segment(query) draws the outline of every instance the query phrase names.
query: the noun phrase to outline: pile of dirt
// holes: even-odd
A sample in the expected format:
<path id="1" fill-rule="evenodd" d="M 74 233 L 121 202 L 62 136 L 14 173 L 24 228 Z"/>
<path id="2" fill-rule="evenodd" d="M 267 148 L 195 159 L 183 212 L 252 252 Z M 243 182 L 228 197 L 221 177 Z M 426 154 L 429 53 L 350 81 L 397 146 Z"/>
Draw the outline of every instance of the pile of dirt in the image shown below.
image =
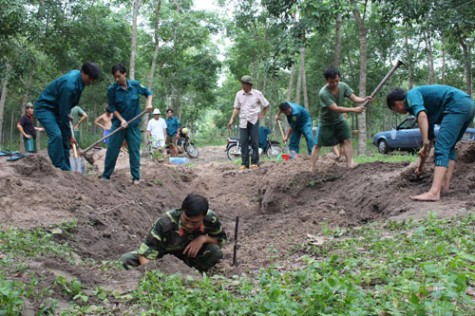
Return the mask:
<path id="1" fill-rule="evenodd" d="M 96 165 L 89 168 L 87 176 L 53 168 L 44 152 L 13 162 L 0 159 L 0 221 L 2 225 L 25 228 L 42 227 L 49 229 L 65 222 L 77 221 L 77 227 L 73 230 L 57 233 L 56 238 L 71 244 L 80 259 L 91 258 L 97 260 L 115 260 L 123 253 L 138 247 L 147 234 L 154 220 L 169 209 L 179 207 L 184 197 L 191 192 L 203 194 L 209 198 L 211 208 L 218 214 L 230 239 L 224 250 L 224 259 L 215 270 L 226 275 L 256 270 L 270 263 L 288 259 L 290 254 L 299 257 L 299 248 L 308 234 L 318 234 L 324 226 L 354 227 L 373 221 L 422 216 L 430 211 L 451 215 L 456 213 L 472 211 L 474 206 L 475 172 L 473 168 L 475 143 L 462 143 L 458 146 L 459 162 L 455 171 L 452 191 L 437 203 L 416 203 L 409 200 L 408 196 L 429 190 L 433 175 L 414 181 L 401 176 L 401 171 L 408 167 L 408 163 L 368 163 L 349 169 L 327 156 L 320 157 L 316 173 L 309 172 L 309 160 L 305 156 L 281 163 L 270 161 L 263 162 L 260 169 L 239 171 L 238 165 L 225 159 L 224 147 L 200 148 L 200 158 L 193 160 L 191 165 L 175 165 L 142 159 L 141 173 L 143 182 L 139 185 L 131 185 L 127 155 L 121 155 L 112 180 L 105 182 L 98 179 L 103 165 L 103 152 L 95 153 Z M 62 270 L 80 279 L 83 284 L 122 288 L 125 292 L 136 284 L 145 269 L 159 269 L 168 273 L 180 272 L 191 275 L 197 272 L 169 256 L 148 266 L 129 272 L 112 275 L 98 271 L 90 271 L 80 265 L 68 265 L 67 260 L 58 258 Z M 240 217 L 238 268 L 231 267 L 233 248 L 235 218 Z M 38 270 L 55 271 L 59 268 L 46 258 Z"/>

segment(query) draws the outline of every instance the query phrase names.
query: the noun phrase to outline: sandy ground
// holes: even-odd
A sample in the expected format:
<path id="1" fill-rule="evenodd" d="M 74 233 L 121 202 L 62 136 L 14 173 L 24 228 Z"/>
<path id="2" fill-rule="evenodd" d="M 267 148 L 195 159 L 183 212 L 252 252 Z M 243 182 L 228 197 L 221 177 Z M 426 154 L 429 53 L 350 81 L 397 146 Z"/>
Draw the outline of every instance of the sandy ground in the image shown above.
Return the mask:
<path id="1" fill-rule="evenodd" d="M 374 221 L 401 220 L 425 216 L 433 211 L 445 217 L 474 211 L 475 181 L 475 143 L 461 143 L 458 147 L 459 162 L 454 175 L 452 190 L 439 202 L 411 202 L 408 196 L 428 190 L 432 182 L 431 167 L 426 168 L 429 175 L 418 182 L 404 174 L 411 166 L 401 163 L 372 163 L 360 165 L 351 170 L 327 156 L 319 158 L 317 172 L 309 173 L 309 158 L 305 156 L 281 163 L 266 160 L 258 170 L 238 171 L 239 165 L 227 160 L 224 146 L 200 148 L 200 156 L 184 165 L 174 165 L 167 162 L 158 162 L 143 158 L 141 166 L 142 184 L 131 185 L 127 154 L 121 154 L 111 181 L 105 182 L 98 179 L 102 169 L 105 150 L 95 151 L 96 164 L 88 167 L 87 174 L 64 172 L 53 167 L 44 152 L 13 162 L 0 157 L 0 222 L 2 227 L 12 226 L 23 228 L 41 227 L 49 229 L 63 222 L 77 221 L 78 225 L 75 231 L 57 235 L 58 241 L 68 241 L 75 250 L 78 259 L 115 260 L 123 253 L 137 247 L 148 232 L 153 221 L 170 208 L 179 207 L 184 197 L 191 192 L 203 194 L 209 198 L 211 208 L 220 216 L 230 241 L 224 248 L 225 258 L 212 272 L 227 275 L 253 272 L 274 262 L 292 268 L 303 254 L 298 250 L 309 234 L 319 234 L 323 224 L 330 226 L 353 227 Z M 172 256 L 168 256 L 149 265 L 130 272 L 105 272 L 89 270 L 82 265 L 73 265 L 61 258 L 46 258 L 40 262 L 29 263 L 35 270 L 54 275 L 62 274 L 79 279 L 84 285 L 93 288 L 100 286 L 122 292 L 133 290 L 146 269 L 159 269 L 167 273 L 197 274 Z M 239 231 L 238 266 L 231 266 L 233 250 L 235 220 L 238 215 L 240 219 Z"/>

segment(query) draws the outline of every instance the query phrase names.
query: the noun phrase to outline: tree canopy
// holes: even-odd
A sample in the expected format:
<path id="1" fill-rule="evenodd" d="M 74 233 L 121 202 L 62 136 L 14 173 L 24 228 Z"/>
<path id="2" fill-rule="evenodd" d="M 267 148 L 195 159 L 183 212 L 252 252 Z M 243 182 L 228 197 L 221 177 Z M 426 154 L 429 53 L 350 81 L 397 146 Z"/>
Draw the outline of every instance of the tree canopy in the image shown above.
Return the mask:
<path id="1" fill-rule="evenodd" d="M 106 100 L 106 88 L 113 80 L 110 71 L 111 65 L 120 62 L 127 66 L 131 57 L 132 19 L 134 6 L 138 1 L 135 65 L 136 79 L 150 85 L 147 79 L 152 77 L 151 88 L 154 93 L 154 106 L 163 109 L 174 108 L 184 123 L 196 131 L 204 132 L 208 129 L 223 130 L 231 113 L 234 95 L 240 88 L 238 79 L 245 74 L 253 76 L 256 82 L 255 87 L 264 92 L 273 107 L 290 97 L 291 101 L 300 100 L 302 93 L 317 125 L 319 110 L 317 92 L 325 83 L 322 72 L 333 63 L 338 63 L 344 80 L 359 94 L 369 94 L 398 58 L 404 60 L 407 67 L 398 71 L 366 112 L 364 122 L 350 116 L 351 128 L 366 130 L 366 136 L 393 125 L 394 116 L 388 112 L 381 97 L 392 86 L 408 87 L 430 83 L 450 84 L 472 94 L 473 48 L 475 44 L 475 1 L 471 0 L 375 0 L 371 1 L 341 0 L 251 0 L 217 1 L 222 10 L 215 12 L 195 10 L 191 0 L 131 0 L 126 2 L 110 0 L 70 0 L 54 1 L 0 0 L 2 27 L 0 31 L 0 80 L 2 88 L 0 102 L 0 145 L 17 142 L 18 136 L 14 127 L 26 101 L 33 102 L 48 83 L 70 69 L 77 69 L 84 61 L 93 60 L 101 66 L 103 74 L 94 88 L 86 89 L 80 103 L 93 117 L 103 111 Z M 210 128 L 199 124 L 203 117 L 212 115 Z M 97 132 L 90 120 L 86 128 L 91 137 Z M 151 67 L 157 46 L 156 68 Z"/>

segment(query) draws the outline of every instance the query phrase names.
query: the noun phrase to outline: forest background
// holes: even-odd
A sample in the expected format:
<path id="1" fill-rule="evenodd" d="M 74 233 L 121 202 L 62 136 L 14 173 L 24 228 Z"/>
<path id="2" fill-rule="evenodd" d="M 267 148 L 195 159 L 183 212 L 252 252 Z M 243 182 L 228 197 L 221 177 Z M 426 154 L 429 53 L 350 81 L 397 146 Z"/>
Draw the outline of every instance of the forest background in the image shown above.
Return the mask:
<path id="1" fill-rule="evenodd" d="M 26 102 L 34 102 L 46 85 L 71 69 L 79 69 L 84 62 L 90 60 L 101 65 L 102 75 L 96 84 L 84 90 L 80 104 L 90 117 L 82 127 L 83 146 L 100 137 L 102 132 L 93 124 L 94 119 L 105 111 L 106 103 L 106 88 L 114 81 L 109 71 L 114 63 L 127 65 L 129 78 L 139 80 L 154 92 L 153 105 L 163 111 L 172 107 L 183 125 L 189 127 L 200 145 L 223 144 L 228 134 L 226 126 L 232 111 L 235 93 L 240 89 L 239 78 L 247 73 L 254 77 L 256 89 L 261 90 L 271 103 L 271 109 L 264 123 L 272 128 L 277 107 L 282 101 L 289 100 L 303 105 L 309 109 L 316 125 L 318 121 L 318 91 L 326 83 L 322 72 L 332 64 L 341 69 L 343 79 L 361 96 L 369 95 L 396 61 L 403 60 L 406 66 L 399 69 L 363 115 L 348 117 L 352 128 L 356 131 L 359 154 L 366 153 L 368 140 L 375 132 L 392 128 L 401 119 L 386 109 L 385 96 L 389 89 L 399 86 L 409 89 L 416 85 L 440 83 L 452 85 L 473 95 L 473 50 L 475 43 L 475 0 L 338 0 L 219 0 L 212 3 L 215 10 L 198 10 L 190 0 L 0 0 L 0 148 L 19 149 L 20 136 L 15 127 Z M 47 137 L 41 136 L 40 141 L 44 149 Z"/>

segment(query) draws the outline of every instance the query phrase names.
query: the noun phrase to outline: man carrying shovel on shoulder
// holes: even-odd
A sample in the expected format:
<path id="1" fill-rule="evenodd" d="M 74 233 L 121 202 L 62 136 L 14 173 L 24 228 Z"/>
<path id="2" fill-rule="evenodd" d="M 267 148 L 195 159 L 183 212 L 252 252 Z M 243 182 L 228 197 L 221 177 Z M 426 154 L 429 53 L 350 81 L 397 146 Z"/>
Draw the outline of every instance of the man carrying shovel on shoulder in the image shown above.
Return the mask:
<path id="1" fill-rule="evenodd" d="M 107 91 L 108 103 L 108 110 L 113 113 L 112 126 L 111 130 L 121 129 L 110 137 L 105 159 L 104 171 L 101 177 L 104 179 L 109 180 L 114 170 L 119 153 L 124 139 L 126 140 L 128 145 L 130 169 L 132 177 L 132 184 L 140 184 L 140 149 L 141 137 L 139 125 L 140 120 L 129 122 L 141 112 L 139 100 L 139 94 L 146 97 L 145 112 L 152 112 L 152 92 L 147 88 L 139 83 L 138 81 L 126 79 L 127 74 L 125 66 L 121 64 L 117 64 L 112 67 L 112 73 L 116 82 L 108 87 Z"/>

